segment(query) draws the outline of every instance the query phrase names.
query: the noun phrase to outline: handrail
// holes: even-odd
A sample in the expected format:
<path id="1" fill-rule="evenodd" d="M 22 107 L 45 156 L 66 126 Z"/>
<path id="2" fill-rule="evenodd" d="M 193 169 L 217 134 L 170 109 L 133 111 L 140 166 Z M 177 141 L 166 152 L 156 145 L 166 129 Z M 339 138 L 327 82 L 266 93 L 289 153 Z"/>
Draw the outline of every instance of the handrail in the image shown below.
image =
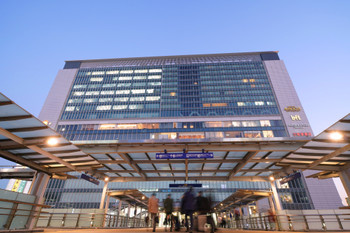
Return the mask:
<path id="1" fill-rule="evenodd" d="M 5 202 L 9 202 L 18 204 L 22 204 L 35 206 L 39 207 L 48 208 L 52 207 L 49 205 L 47 205 L 32 203 L 25 202 L 13 200 L 4 199 L 0 198 L 0 201 Z"/>

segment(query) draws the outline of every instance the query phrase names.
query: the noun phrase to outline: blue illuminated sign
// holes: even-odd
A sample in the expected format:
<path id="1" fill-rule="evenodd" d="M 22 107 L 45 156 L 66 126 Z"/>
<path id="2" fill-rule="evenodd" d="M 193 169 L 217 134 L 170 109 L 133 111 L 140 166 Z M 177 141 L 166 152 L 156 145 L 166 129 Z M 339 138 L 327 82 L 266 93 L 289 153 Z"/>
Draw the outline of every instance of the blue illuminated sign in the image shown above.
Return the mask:
<path id="1" fill-rule="evenodd" d="M 198 159 L 209 158 L 213 158 L 214 156 L 212 152 L 207 152 L 209 153 L 156 153 L 156 159 Z"/>
<path id="2" fill-rule="evenodd" d="M 99 185 L 100 182 L 96 179 L 85 174 L 81 174 L 81 179 L 82 179 L 86 180 L 96 185 Z"/>

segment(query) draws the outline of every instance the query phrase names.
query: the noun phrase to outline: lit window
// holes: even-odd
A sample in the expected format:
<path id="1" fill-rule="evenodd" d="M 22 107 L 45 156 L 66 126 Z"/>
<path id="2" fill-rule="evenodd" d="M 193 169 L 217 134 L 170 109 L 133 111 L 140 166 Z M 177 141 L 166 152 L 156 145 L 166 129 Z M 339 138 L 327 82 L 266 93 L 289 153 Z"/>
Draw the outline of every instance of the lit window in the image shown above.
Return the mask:
<path id="1" fill-rule="evenodd" d="M 136 70 L 133 72 L 138 73 L 146 73 L 149 71 L 146 69 L 142 69 L 144 70 Z"/>
<path id="2" fill-rule="evenodd" d="M 127 109 L 127 105 L 114 105 L 113 108 L 113 110 L 118 110 Z"/>
<path id="3" fill-rule="evenodd" d="M 145 80 L 146 78 L 146 76 L 134 76 L 134 78 L 132 79 L 137 80 Z"/>
<path id="4" fill-rule="evenodd" d="M 103 78 L 101 77 L 96 78 L 98 77 L 94 78 L 90 78 L 90 81 L 93 82 L 99 82 L 103 81 Z"/>
<path id="5" fill-rule="evenodd" d="M 239 121 L 232 121 L 232 126 L 235 127 L 240 127 L 241 126 L 241 122 Z"/>
<path id="6" fill-rule="evenodd" d="M 148 84 L 151 86 L 156 86 L 161 85 L 161 82 L 149 82 Z"/>
<path id="7" fill-rule="evenodd" d="M 127 97 L 124 97 L 120 98 L 115 98 L 114 101 L 119 102 L 125 102 L 129 100 L 129 98 Z"/>
<path id="8" fill-rule="evenodd" d="M 106 110 L 110 110 L 112 106 L 110 105 L 103 105 L 101 106 L 97 106 L 96 110 L 101 110 L 102 111 Z"/>
<path id="9" fill-rule="evenodd" d="M 106 73 L 107 75 L 114 74 L 119 74 L 119 71 L 117 70 L 113 71 L 107 71 Z"/>
<path id="10" fill-rule="evenodd" d="M 84 99 L 84 103 L 90 103 L 97 102 L 98 99 L 97 98 L 93 98 L 91 99 Z"/>
<path id="11" fill-rule="evenodd" d="M 113 80 L 114 81 L 118 81 L 119 77 L 113 77 L 112 81 Z"/>
<path id="12" fill-rule="evenodd" d="M 141 83 L 135 82 L 133 83 L 133 87 L 141 87 L 146 86 L 146 83 L 142 82 Z"/>
<path id="13" fill-rule="evenodd" d="M 146 99 L 146 101 L 156 101 L 160 99 L 160 96 L 147 96 Z"/>
<path id="14" fill-rule="evenodd" d="M 130 101 L 144 101 L 144 97 L 132 97 L 131 96 Z"/>
<path id="15" fill-rule="evenodd" d="M 99 102 L 112 102 L 113 100 L 113 98 L 101 98 L 100 97 Z"/>
<path id="16" fill-rule="evenodd" d="M 249 82 L 255 82 L 255 79 L 249 79 Z"/>
<path id="17" fill-rule="evenodd" d="M 255 84 L 251 84 L 251 87 L 254 88 L 257 86 Z"/>
<path id="18" fill-rule="evenodd" d="M 114 93 L 114 91 L 101 91 L 101 95 L 113 95 Z"/>
<path id="19" fill-rule="evenodd" d="M 129 105 L 129 109 L 143 109 L 143 105 Z"/>
<path id="20" fill-rule="evenodd" d="M 116 86 L 119 87 L 127 87 L 131 86 L 131 83 L 120 83 Z"/>
<path id="21" fill-rule="evenodd" d="M 170 96 L 176 96 L 176 92 L 172 92 L 171 91 Z"/>
<path id="22" fill-rule="evenodd" d="M 130 76 L 126 76 L 124 77 L 119 77 L 119 81 L 130 80 L 132 80 L 132 77 Z"/>
<path id="23" fill-rule="evenodd" d="M 267 102 L 267 105 L 275 105 L 275 102 Z"/>
<path id="24" fill-rule="evenodd" d="M 227 105 L 227 103 L 212 103 L 212 105 L 211 103 L 212 107 L 226 107 Z"/>
<path id="25" fill-rule="evenodd" d="M 87 96 L 94 95 L 99 95 L 99 91 L 89 91 L 88 93 L 87 91 L 85 95 Z"/>
<path id="26" fill-rule="evenodd" d="M 154 93 L 154 89 L 147 89 L 147 93 Z"/>
<path id="27" fill-rule="evenodd" d="M 271 124 L 269 120 L 260 120 L 260 125 L 263 127 L 267 127 L 271 126 Z"/>
<path id="28" fill-rule="evenodd" d="M 92 72 L 92 75 L 103 75 L 106 73 L 103 71 L 95 71 L 97 72 Z"/>
<path id="29" fill-rule="evenodd" d="M 86 87 L 88 86 L 86 85 L 74 85 L 73 89 L 87 88 Z"/>
<path id="30" fill-rule="evenodd" d="M 222 122 L 205 122 L 205 126 L 206 128 L 217 127 L 222 127 Z"/>
<path id="31" fill-rule="evenodd" d="M 131 90 L 132 94 L 138 94 L 145 93 L 145 89 L 141 89 L 137 90 Z"/>
<path id="32" fill-rule="evenodd" d="M 75 107 L 76 106 L 70 106 L 66 107 L 65 111 L 74 111 Z"/>
<path id="33" fill-rule="evenodd" d="M 203 107 L 210 107 L 212 105 L 209 103 L 205 103 L 204 102 Z"/>
<path id="34" fill-rule="evenodd" d="M 118 124 L 117 127 L 119 129 L 137 129 L 137 124 Z"/>
<path id="35" fill-rule="evenodd" d="M 260 126 L 258 121 L 242 121 L 242 126 L 245 127 L 255 127 Z"/>
<path id="36" fill-rule="evenodd" d="M 161 75 L 150 75 L 149 77 L 148 75 L 148 79 L 161 79 Z"/>
<path id="37" fill-rule="evenodd" d="M 240 106 L 245 106 L 245 103 L 243 102 L 237 102 L 237 105 Z"/>
<path id="38" fill-rule="evenodd" d="M 269 130 L 267 131 L 262 131 L 263 133 L 263 137 L 266 137 L 264 138 L 268 137 L 269 138 L 274 137 L 273 131 Z"/>
<path id="39" fill-rule="evenodd" d="M 112 87 L 116 87 L 116 84 L 103 84 L 102 87 L 105 88 Z"/>
<path id="40" fill-rule="evenodd" d="M 120 74 L 129 74 L 133 73 L 133 70 L 124 70 L 120 71 Z"/>
<path id="41" fill-rule="evenodd" d="M 87 87 L 90 88 L 97 88 L 101 87 L 101 84 L 91 84 Z"/>
<path id="42" fill-rule="evenodd" d="M 73 92 L 73 96 L 80 96 L 84 95 L 85 92 Z"/>
<path id="43" fill-rule="evenodd" d="M 262 106 L 260 105 L 264 105 L 264 102 L 262 101 L 255 101 L 255 105 Z"/>
<path id="44" fill-rule="evenodd" d="M 116 92 L 117 96 L 119 94 L 129 94 L 130 92 L 130 90 L 117 90 Z"/>
<path id="45" fill-rule="evenodd" d="M 248 81 L 248 79 L 243 79 L 242 81 L 245 83 L 249 82 Z"/>
<path id="46" fill-rule="evenodd" d="M 100 125 L 99 125 L 98 129 L 101 130 L 106 130 L 117 129 L 116 124 L 102 124 Z"/>
<path id="47" fill-rule="evenodd" d="M 149 69 L 149 72 L 152 73 L 158 72 L 162 72 L 162 69 Z"/>
<path id="48" fill-rule="evenodd" d="M 244 133 L 244 137 L 247 138 L 261 138 L 261 132 L 259 131 L 245 131 Z"/>
<path id="49" fill-rule="evenodd" d="M 69 99 L 68 103 L 82 103 L 83 100 L 81 99 Z"/>

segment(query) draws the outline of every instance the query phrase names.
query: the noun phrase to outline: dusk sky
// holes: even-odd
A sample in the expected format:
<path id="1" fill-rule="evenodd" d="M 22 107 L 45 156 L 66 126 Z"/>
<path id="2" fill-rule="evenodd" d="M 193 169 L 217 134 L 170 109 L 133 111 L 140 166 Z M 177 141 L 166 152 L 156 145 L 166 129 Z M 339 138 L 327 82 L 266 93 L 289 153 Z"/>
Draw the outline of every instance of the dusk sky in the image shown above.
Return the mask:
<path id="1" fill-rule="evenodd" d="M 2 0 L 0 4 L 0 40 L 1 62 L 0 91 L 35 116 L 38 116 L 58 70 L 63 68 L 65 60 L 157 56 L 195 54 L 267 51 L 280 51 L 279 56 L 285 63 L 313 130 L 316 135 L 350 112 L 350 74 L 349 70 L 350 38 L 350 0 L 327 1 L 321 0 L 293 0 L 288 1 L 274 0 L 231 0 L 225 1 L 185 0 L 167 1 L 163 0 L 93 1 L 84 0 L 30 1 Z"/>

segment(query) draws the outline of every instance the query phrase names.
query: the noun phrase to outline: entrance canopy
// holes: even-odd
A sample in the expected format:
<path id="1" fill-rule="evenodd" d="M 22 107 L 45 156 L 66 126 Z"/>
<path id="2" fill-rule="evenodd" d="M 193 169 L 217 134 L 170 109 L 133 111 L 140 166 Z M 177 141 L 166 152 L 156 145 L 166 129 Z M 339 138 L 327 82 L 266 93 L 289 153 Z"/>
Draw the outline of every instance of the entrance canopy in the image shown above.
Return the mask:
<path id="1" fill-rule="evenodd" d="M 272 196 L 272 192 L 266 191 L 245 190 L 237 190 L 237 191 L 216 205 L 215 208 L 218 211 L 229 211 L 238 207 L 241 207 L 257 201 L 261 199 L 266 198 Z"/>
<path id="2" fill-rule="evenodd" d="M 106 194 L 110 197 L 112 197 L 129 204 L 135 204 L 142 207 L 147 208 L 148 208 L 148 197 L 138 190 L 136 189 L 132 189 L 134 190 L 124 190 L 114 191 L 110 191 Z"/>

